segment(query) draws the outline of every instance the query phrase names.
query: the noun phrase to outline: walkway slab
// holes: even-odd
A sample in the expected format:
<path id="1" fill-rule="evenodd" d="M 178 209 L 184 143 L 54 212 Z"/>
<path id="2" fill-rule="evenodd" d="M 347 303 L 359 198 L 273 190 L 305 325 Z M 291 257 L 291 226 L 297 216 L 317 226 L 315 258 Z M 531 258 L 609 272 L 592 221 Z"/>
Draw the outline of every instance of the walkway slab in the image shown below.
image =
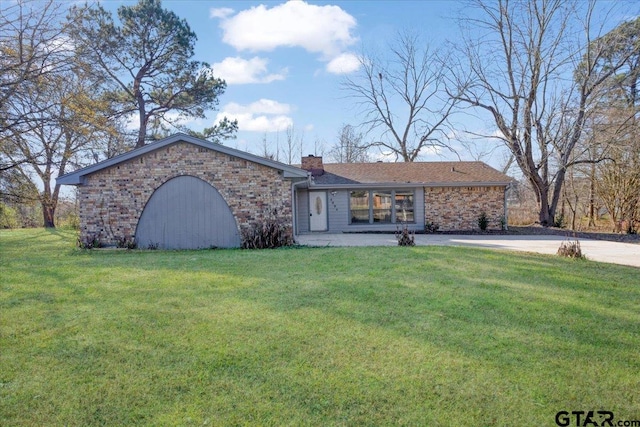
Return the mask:
<path id="1" fill-rule="evenodd" d="M 510 250 L 543 254 L 555 254 L 563 241 L 568 240 L 564 237 L 549 235 L 459 235 L 436 234 L 421 234 L 415 236 L 416 246 L 441 245 L 466 246 L 505 250 Z M 586 239 L 579 239 L 582 251 L 589 260 L 631 266 L 640 268 L 640 245 L 636 244 Z M 397 240 L 393 234 L 330 234 L 320 233 L 300 235 L 295 238 L 300 245 L 312 246 L 397 246 Z"/>

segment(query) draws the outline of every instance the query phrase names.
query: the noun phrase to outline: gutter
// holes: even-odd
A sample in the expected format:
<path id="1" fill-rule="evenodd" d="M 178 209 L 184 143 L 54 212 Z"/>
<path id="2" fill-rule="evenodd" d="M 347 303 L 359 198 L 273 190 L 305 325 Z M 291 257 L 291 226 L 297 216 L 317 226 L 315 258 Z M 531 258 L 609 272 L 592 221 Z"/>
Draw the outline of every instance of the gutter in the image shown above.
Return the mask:
<path id="1" fill-rule="evenodd" d="M 505 187 L 504 194 L 504 202 L 503 200 L 504 206 L 504 231 L 508 231 L 508 204 L 507 202 L 508 192 L 512 185 L 511 183 Z"/>
<path id="2" fill-rule="evenodd" d="M 511 181 L 507 182 L 453 182 L 431 183 L 422 183 L 418 182 L 412 183 L 397 182 L 385 183 L 362 183 L 340 184 L 316 184 L 310 185 L 310 188 L 322 190 L 337 189 L 344 189 L 365 188 L 369 189 L 382 188 L 415 188 L 419 187 L 424 188 L 455 187 L 480 187 L 503 186 L 508 187 L 511 183 Z"/>

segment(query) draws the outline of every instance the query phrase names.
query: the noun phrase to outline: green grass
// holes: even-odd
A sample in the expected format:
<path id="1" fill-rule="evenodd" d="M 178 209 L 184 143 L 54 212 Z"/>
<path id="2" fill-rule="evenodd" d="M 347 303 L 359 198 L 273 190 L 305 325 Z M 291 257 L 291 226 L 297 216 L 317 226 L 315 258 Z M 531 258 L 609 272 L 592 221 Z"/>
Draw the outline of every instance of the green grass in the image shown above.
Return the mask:
<path id="1" fill-rule="evenodd" d="M 480 426 L 553 425 L 558 410 L 611 410 L 617 419 L 640 420 L 640 275 L 638 269 L 554 257 L 452 247 L 310 248 L 255 251 L 228 250 L 171 252 L 153 251 L 82 251 L 74 248 L 75 236 L 71 231 L 41 230 L 0 231 L 0 425 L 293 425 L 373 425 Z"/>

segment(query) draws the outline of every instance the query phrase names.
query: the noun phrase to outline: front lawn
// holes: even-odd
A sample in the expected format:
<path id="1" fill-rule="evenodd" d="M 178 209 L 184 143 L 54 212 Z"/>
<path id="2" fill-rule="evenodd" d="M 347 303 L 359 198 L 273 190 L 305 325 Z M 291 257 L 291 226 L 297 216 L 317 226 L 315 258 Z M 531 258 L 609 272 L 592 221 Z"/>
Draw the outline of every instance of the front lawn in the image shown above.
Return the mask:
<path id="1" fill-rule="evenodd" d="M 0 231 L 0 425 L 197 425 L 374 425 L 477 426 L 554 425 L 557 411 L 612 410 L 616 420 L 640 420 L 640 275 L 638 269 L 554 257 L 450 247 L 313 248 L 254 251 L 230 250 L 169 252 L 157 251 L 82 251 L 74 248 L 75 233 L 64 230 L 38 230 Z"/>

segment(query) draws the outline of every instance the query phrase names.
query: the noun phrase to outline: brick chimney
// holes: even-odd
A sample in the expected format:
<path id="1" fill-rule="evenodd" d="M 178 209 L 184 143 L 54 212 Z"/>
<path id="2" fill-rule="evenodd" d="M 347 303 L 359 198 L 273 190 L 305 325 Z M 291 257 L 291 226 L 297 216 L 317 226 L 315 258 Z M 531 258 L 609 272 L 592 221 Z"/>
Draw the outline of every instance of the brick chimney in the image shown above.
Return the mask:
<path id="1" fill-rule="evenodd" d="M 323 160 L 321 156 L 317 157 L 311 154 L 305 157 L 302 157 L 301 162 L 301 168 L 311 172 L 313 176 L 320 176 L 324 174 Z"/>

